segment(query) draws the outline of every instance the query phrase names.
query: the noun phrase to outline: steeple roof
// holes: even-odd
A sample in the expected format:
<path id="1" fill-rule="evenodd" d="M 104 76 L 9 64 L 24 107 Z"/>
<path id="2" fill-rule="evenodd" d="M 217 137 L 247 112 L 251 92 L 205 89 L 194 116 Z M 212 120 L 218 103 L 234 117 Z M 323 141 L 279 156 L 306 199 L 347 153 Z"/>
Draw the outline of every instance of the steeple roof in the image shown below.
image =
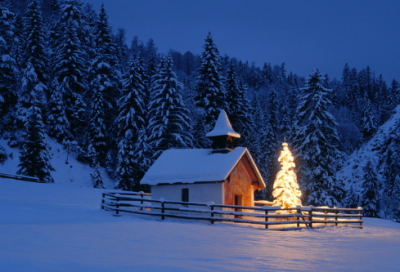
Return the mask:
<path id="1" fill-rule="evenodd" d="M 223 109 L 221 111 L 217 120 L 215 126 L 213 130 L 206 134 L 206 138 L 207 137 L 226 136 L 225 135 L 237 138 L 241 138 L 241 135 L 233 130 L 233 129 L 226 113 Z"/>

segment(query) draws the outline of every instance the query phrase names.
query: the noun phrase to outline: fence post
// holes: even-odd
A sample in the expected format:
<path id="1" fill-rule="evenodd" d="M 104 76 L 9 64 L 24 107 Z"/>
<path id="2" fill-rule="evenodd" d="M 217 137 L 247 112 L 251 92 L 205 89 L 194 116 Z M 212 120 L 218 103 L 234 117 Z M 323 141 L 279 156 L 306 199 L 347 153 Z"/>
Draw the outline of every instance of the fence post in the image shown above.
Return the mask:
<path id="1" fill-rule="evenodd" d="M 213 210 L 214 212 L 214 206 L 212 205 L 210 205 L 211 213 L 211 224 L 214 224 L 214 220 L 213 219 L 214 215 Z"/>
<path id="2" fill-rule="evenodd" d="M 105 201 L 104 197 L 105 199 L 105 195 L 106 194 L 102 193 L 102 202 L 101 209 L 105 210 L 104 209 L 104 205 Z"/>
<path id="3" fill-rule="evenodd" d="M 298 205 L 297 210 L 297 214 L 298 212 L 297 219 L 297 227 L 300 227 L 300 222 L 299 224 L 300 219 L 300 215 L 301 211 Z"/>
<path id="4" fill-rule="evenodd" d="M 359 210 L 358 215 L 359 213 L 359 218 L 360 224 L 359 222 L 359 227 L 362 228 L 362 224 L 361 221 L 362 219 L 361 214 L 361 210 Z"/>
<path id="5" fill-rule="evenodd" d="M 327 214 L 327 210 L 325 210 L 324 213 Z M 326 216 L 324 220 L 327 221 L 327 217 Z M 325 224 L 326 225 L 327 225 L 326 221 Z"/>
<path id="6" fill-rule="evenodd" d="M 161 204 L 162 210 L 161 208 L 162 216 L 162 220 L 164 220 L 164 202 L 161 202 Z"/>
<path id="7" fill-rule="evenodd" d="M 119 215 L 119 197 L 116 197 L 116 202 L 117 200 L 116 207 L 116 215 Z"/>
<path id="8" fill-rule="evenodd" d="M 265 211 L 265 222 L 268 223 L 268 212 L 270 211 L 266 210 Z M 265 227 L 265 229 L 268 229 L 268 224 L 266 224 Z"/>
<path id="9" fill-rule="evenodd" d="M 335 207 L 335 216 L 336 214 L 335 219 L 335 226 L 338 226 L 338 222 L 337 224 L 338 219 L 337 215 L 338 211 L 337 212 L 337 207 Z"/>
<path id="10" fill-rule="evenodd" d="M 139 193 L 142 199 L 141 201 L 141 205 L 143 205 L 143 200 L 144 196 L 143 191 L 140 191 Z M 141 207 L 140 210 L 143 210 L 143 207 Z"/>
<path id="11" fill-rule="evenodd" d="M 314 228 L 313 227 L 312 219 L 313 221 L 312 212 L 312 207 L 311 205 L 309 213 L 310 217 L 309 216 L 310 220 L 310 228 Z"/>

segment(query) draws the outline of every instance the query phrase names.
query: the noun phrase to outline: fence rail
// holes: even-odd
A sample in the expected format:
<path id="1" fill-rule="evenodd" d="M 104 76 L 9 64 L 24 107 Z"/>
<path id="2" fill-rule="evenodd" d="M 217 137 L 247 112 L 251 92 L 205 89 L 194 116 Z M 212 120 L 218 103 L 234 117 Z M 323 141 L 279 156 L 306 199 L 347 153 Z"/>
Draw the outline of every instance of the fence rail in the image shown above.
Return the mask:
<path id="1" fill-rule="evenodd" d="M 0 177 L 5 178 L 20 180 L 28 181 L 33 182 L 41 182 L 38 178 L 34 177 L 18 175 L 7 174 L 5 173 L 0 173 Z"/>
<path id="2" fill-rule="evenodd" d="M 315 207 L 311 206 L 307 207 L 285 208 L 269 206 L 243 206 L 216 204 L 211 202 L 207 203 L 200 203 L 158 200 L 148 198 L 151 194 L 140 192 L 125 192 L 121 193 L 110 192 L 106 193 L 102 193 L 102 199 L 101 208 L 107 210 L 116 212 L 112 215 L 119 216 L 121 212 L 160 217 L 163 221 L 166 217 L 207 221 L 213 224 L 216 222 L 229 222 L 262 225 L 267 229 L 276 230 L 293 230 L 297 229 L 319 227 L 322 225 L 335 224 L 358 224 L 358 228 L 362 228 L 362 208 L 343 208 Z M 270 228 L 270 226 L 281 226 L 278 228 Z M 358 214 L 349 214 L 354 212 Z"/>

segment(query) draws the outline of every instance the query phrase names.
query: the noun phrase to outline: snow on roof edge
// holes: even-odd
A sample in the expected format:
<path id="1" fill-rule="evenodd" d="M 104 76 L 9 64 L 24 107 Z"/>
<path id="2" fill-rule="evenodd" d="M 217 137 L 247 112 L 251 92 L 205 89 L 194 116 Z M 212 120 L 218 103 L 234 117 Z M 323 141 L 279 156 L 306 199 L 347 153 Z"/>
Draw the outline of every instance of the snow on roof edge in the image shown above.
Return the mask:
<path id="1" fill-rule="evenodd" d="M 210 137 L 225 136 L 225 135 L 239 138 L 242 136 L 240 134 L 234 131 L 232 127 L 228 117 L 225 111 L 221 109 L 220 113 L 214 127 L 211 131 L 206 134 L 206 137 Z"/>

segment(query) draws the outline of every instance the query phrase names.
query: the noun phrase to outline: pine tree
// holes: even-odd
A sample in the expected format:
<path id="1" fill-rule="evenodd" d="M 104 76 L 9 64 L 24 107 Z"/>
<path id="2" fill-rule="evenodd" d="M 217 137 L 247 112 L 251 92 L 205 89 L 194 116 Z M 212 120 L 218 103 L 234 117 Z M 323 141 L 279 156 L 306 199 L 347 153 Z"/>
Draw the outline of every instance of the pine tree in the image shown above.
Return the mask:
<path id="1" fill-rule="evenodd" d="M 226 109 L 225 94 L 222 77 L 220 73 L 221 68 L 220 63 L 219 52 L 212 39 L 211 33 L 209 33 L 205 41 L 204 51 L 201 56 L 202 62 L 201 66 L 198 71 L 199 75 L 197 79 L 197 84 L 196 88 L 197 94 L 195 98 L 196 106 L 204 110 L 205 118 L 206 131 L 210 131 L 213 127 L 217 119 L 221 109 Z"/>
<path id="2" fill-rule="evenodd" d="M 16 14 L 14 22 L 14 40 L 12 50 L 12 57 L 14 58 L 16 67 L 18 68 L 16 69 L 20 71 L 22 70 L 23 60 L 22 62 L 23 54 L 23 39 L 24 41 L 23 34 L 23 19 L 21 15 L 20 14 Z"/>
<path id="3" fill-rule="evenodd" d="M 114 171 L 115 167 L 115 156 L 113 154 L 112 150 L 109 150 L 107 153 L 105 168 L 106 167 L 107 174 L 108 172 L 109 177 L 113 178 Z"/>
<path id="4" fill-rule="evenodd" d="M 82 133 L 84 127 L 83 114 L 86 110 L 86 105 L 82 99 L 87 85 L 86 76 L 87 66 L 84 59 L 85 53 L 82 47 L 81 42 L 78 37 L 78 22 L 71 17 L 66 22 L 64 18 L 61 22 L 61 28 L 63 31 L 61 34 L 54 58 L 55 88 L 61 93 L 65 106 L 65 113 L 67 118 L 71 125 L 71 132 L 75 137 Z M 68 5 L 64 4 L 61 10 L 69 10 Z M 76 6 L 71 12 L 80 12 L 80 11 Z"/>
<path id="5" fill-rule="evenodd" d="M 129 57 L 128 52 L 128 48 L 126 44 L 126 29 L 122 28 L 118 28 L 115 37 L 116 50 L 116 54 L 118 62 L 119 70 L 123 71 L 127 61 Z"/>
<path id="6" fill-rule="evenodd" d="M 20 162 L 18 166 L 19 168 L 16 174 L 19 174 L 36 177 L 42 182 L 53 183 L 54 181 L 50 173 L 50 171 L 54 170 L 50 163 L 50 156 L 49 156 L 45 140 L 44 126 L 42 120 L 41 110 L 38 106 L 38 101 L 33 98 L 32 105 L 28 110 L 28 119 L 25 130 L 25 133 L 20 154 Z"/>
<path id="7" fill-rule="evenodd" d="M 246 101 L 244 95 L 244 89 L 239 87 L 239 83 L 234 71 L 234 67 L 232 61 L 229 69 L 226 82 L 226 93 L 228 108 L 227 112 L 230 120 L 235 131 L 242 134 L 248 130 L 248 117 L 247 110 L 245 106 Z"/>
<path id="8" fill-rule="evenodd" d="M 150 56 L 150 58 L 148 62 L 147 69 L 147 74 L 149 78 L 150 79 L 148 83 L 149 83 L 149 88 L 150 88 L 152 81 L 152 77 L 157 73 L 157 69 L 156 58 L 154 54 L 155 53 L 151 53 Z"/>
<path id="9" fill-rule="evenodd" d="M 123 139 L 119 142 L 118 149 L 118 161 L 116 173 L 117 175 L 117 182 L 116 187 L 123 190 L 132 191 L 135 189 L 134 171 L 136 166 L 134 162 L 134 148 L 135 150 L 134 144 L 132 130 L 128 130 L 125 134 Z"/>
<path id="10" fill-rule="evenodd" d="M 104 101 L 104 123 L 108 129 L 114 122 L 117 109 L 117 98 L 120 94 L 120 90 L 118 84 L 121 80 L 119 73 L 116 69 L 117 62 L 115 44 L 113 43 L 108 22 L 108 17 L 102 4 L 100 11 L 99 18 L 96 24 L 96 28 L 95 30 L 97 34 L 95 38 L 96 48 L 96 52 L 94 60 L 92 63 L 91 73 L 90 77 L 92 78 L 91 82 L 92 86 L 96 80 L 100 77 L 102 82 L 102 93 Z"/>
<path id="11" fill-rule="evenodd" d="M 166 61 L 165 66 L 161 72 L 160 70 L 160 79 L 154 82 L 152 90 L 153 96 L 149 106 L 149 114 L 151 117 L 149 121 L 148 129 L 150 146 L 152 147 L 155 152 L 154 156 L 156 159 L 162 151 L 171 148 L 191 148 L 193 145 L 193 139 L 191 133 L 191 121 L 189 117 L 189 111 L 184 104 L 181 96 L 179 92 L 183 85 L 177 80 L 175 73 L 172 70 L 172 58 L 169 54 Z"/>
<path id="12" fill-rule="evenodd" d="M 395 80 L 393 78 L 393 80 L 391 84 L 391 91 L 393 98 L 394 104 L 399 104 L 400 102 L 400 92 L 399 83 Z"/>
<path id="13" fill-rule="evenodd" d="M 94 27 L 89 24 L 94 25 L 94 19 L 92 14 L 88 14 L 83 11 L 83 3 L 79 0 L 67 0 L 61 2 L 60 9 L 60 17 L 57 23 L 52 30 L 54 32 L 50 35 L 54 38 L 53 44 L 54 48 L 57 48 L 63 40 L 62 35 L 68 31 L 68 24 L 71 23 L 75 27 L 74 31 L 80 44 L 76 47 L 80 47 L 84 54 L 85 62 L 89 56 L 89 52 L 93 52 L 93 41 L 92 28 Z M 91 13 L 94 13 L 93 9 Z M 91 54 L 92 57 L 95 54 Z"/>
<path id="14" fill-rule="evenodd" d="M 104 5 L 102 4 L 99 15 L 98 21 L 96 25 L 96 30 L 97 34 L 95 39 L 98 55 L 101 55 L 101 61 L 108 63 L 112 67 L 118 63 L 116 55 L 116 45 L 113 43 L 108 22 L 108 16 L 105 11 Z"/>
<path id="15" fill-rule="evenodd" d="M 355 208 L 359 207 L 359 197 L 357 193 L 355 191 L 352 185 L 347 193 L 347 195 L 345 201 L 344 201 L 346 209 L 347 208 Z"/>
<path id="16" fill-rule="evenodd" d="M 106 139 L 106 129 L 104 121 L 105 115 L 104 108 L 105 108 L 104 104 L 103 93 L 104 90 L 109 84 L 108 78 L 100 74 L 99 74 L 95 80 L 93 81 L 92 90 L 93 93 L 92 102 L 89 109 L 89 124 L 87 136 L 89 143 L 89 148 L 92 162 L 103 163 L 106 153 L 107 146 Z"/>
<path id="17" fill-rule="evenodd" d="M 17 84 L 16 73 L 16 65 L 15 60 L 12 56 L 13 43 L 15 35 L 14 32 L 14 13 L 11 12 L 7 1 L 2 1 L 0 4 L 0 133 L 5 127 L 9 127 L 11 122 L 11 114 L 17 102 L 17 97 L 16 88 Z"/>
<path id="18" fill-rule="evenodd" d="M 32 0 L 27 7 L 24 18 L 24 43 L 23 68 L 26 68 L 29 62 L 37 76 L 38 80 L 42 85 L 44 93 L 44 97 L 38 97 L 40 103 L 44 103 L 50 97 L 48 86 L 50 82 L 49 71 L 49 64 L 46 47 L 46 41 L 41 10 L 38 0 Z M 38 93 L 37 95 L 41 96 L 42 94 Z"/>
<path id="19" fill-rule="evenodd" d="M 141 129 L 144 128 L 145 124 L 146 116 L 145 118 L 146 110 L 145 99 L 146 95 L 145 90 L 144 83 L 140 75 L 137 70 L 137 62 L 132 55 L 129 66 L 129 70 L 125 76 L 125 80 L 123 84 L 122 95 L 118 102 L 118 116 L 116 122 L 118 131 L 118 135 L 119 139 L 123 139 L 127 131 L 130 130 L 133 138 L 133 142 L 135 142 Z"/>
<path id="20" fill-rule="evenodd" d="M 99 164 L 96 164 L 95 169 L 93 174 L 91 174 L 92 182 L 92 184 L 94 188 L 98 188 L 105 189 L 102 179 L 100 171 L 100 167 Z"/>
<path id="21" fill-rule="evenodd" d="M 52 93 L 49 102 L 49 115 L 47 119 L 47 123 L 49 128 L 49 136 L 56 138 L 59 143 L 63 143 L 63 140 L 68 140 L 71 138 L 70 131 L 70 124 L 67 118 L 65 110 L 65 106 L 64 102 L 62 98 L 62 85 L 52 88 Z M 68 83 L 63 83 L 66 84 Z"/>
<path id="22" fill-rule="evenodd" d="M 274 190 L 272 194 L 274 198 L 274 206 L 279 206 L 283 208 L 288 208 L 295 207 L 302 204 L 299 198 L 301 196 L 301 192 L 297 183 L 297 178 L 294 169 L 295 165 L 293 156 L 288 148 L 288 144 L 283 142 L 283 149 L 281 152 L 278 160 L 281 166 L 281 170 L 277 173 L 273 188 Z"/>
<path id="23" fill-rule="evenodd" d="M 368 161 L 366 166 L 363 168 L 364 174 L 364 179 L 362 187 L 363 188 L 362 195 L 362 199 L 363 215 L 371 217 L 377 217 L 379 210 L 379 191 L 376 174 L 373 170 L 371 161 Z"/>
<path id="24" fill-rule="evenodd" d="M 145 113 L 144 111 L 144 116 L 147 117 L 147 110 L 150 100 L 151 94 L 150 96 L 150 91 L 149 87 L 151 80 L 148 76 L 144 68 L 144 64 L 142 56 L 143 55 L 139 52 L 137 55 L 136 66 L 136 71 L 141 80 L 141 84 L 143 89 L 144 96 L 143 97 L 144 107 Z M 146 124 L 147 126 L 147 122 L 146 120 Z"/>
<path id="25" fill-rule="evenodd" d="M 364 141 L 368 141 L 372 137 L 375 132 L 377 128 L 377 125 L 375 119 L 375 115 L 373 111 L 371 103 L 367 96 L 366 98 L 365 96 L 364 109 L 362 115 L 362 129 L 363 137 Z"/>
<path id="26" fill-rule="evenodd" d="M 279 129 L 278 114 L 279 114 L 278 109 L 279 106 L 275 89 L 272 89 L 269 94 L 268 101 L 268 121 L 271 127 L 273 134 L 271 140 L 273 145 L 276 145 L 277 139 L 277 134 L 279 133 Z"/>
<path id="27" fill-rule="evenodd" d="M 149 144 L 149 141 L 145 130 L 143 130 L 139 133 L 139 137 L 135 145 L 134 154 L 134 163 L 135 167 L 133 169 L 133 177 L 136 188 L 139 188 L 140 184 L 140 180 L 142 179 L 144 175 L 150 167 L 152 163 L 153 150 L 151 148 Z"/>
<path id="28" fill-rule="evenodd" d="M 303 91 L 298 109 L 298 119 L 296 123 L 296 135 L 294 140 L 295 152 L 298 162 L 301 184 L 306 194 L 308 204 L 317 205 L 335 206 L 341 199 L 342 190 L 339 187 L 335 177 L 337 161 L 340 156 L 340 152 L 337 148 L 339 140 L 338 134 L 336 128 L 337 124 L 334 118 L 328 111 L 328 107 L 331 103 L 327 98 L 327 94 L 330 90 L 323 87 L 321 83 L 321 74 L 317 69 L 311 74 L 307 86 L 301 90 Z"/>

